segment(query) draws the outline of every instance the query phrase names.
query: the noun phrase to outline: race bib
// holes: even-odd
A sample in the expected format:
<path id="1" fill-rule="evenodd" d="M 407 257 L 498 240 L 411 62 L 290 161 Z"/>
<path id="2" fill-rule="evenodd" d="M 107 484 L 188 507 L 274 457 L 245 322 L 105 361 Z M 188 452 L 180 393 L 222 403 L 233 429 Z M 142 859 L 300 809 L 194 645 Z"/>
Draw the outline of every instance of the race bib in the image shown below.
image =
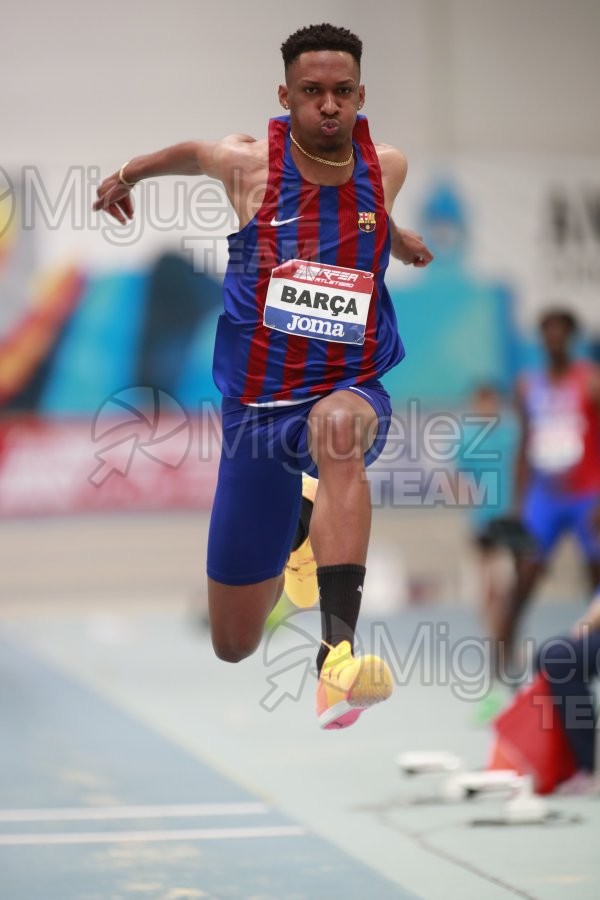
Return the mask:
<path id="1" fill-rule="evenodd" d="M 577 465 L 583 457 L 584 449 L 584 443 L 577 418 L 571 417 L 557 417 L 553 420 L 536 424 L 530 436 L 527 451 L 529 461 L 534 468 L 550 475 L 563 473 Z"/>
<path id="2" fill-rule="evenodd" d="M 263 324 L 267 327 L 289 334 L 329 341 L 360 345 L 364 343 L 368 312 L 374 285 L 373 274 L 365 271 L 298 260 L 290 260 L 273 269 L 267 292 L 264 310 Z"/>

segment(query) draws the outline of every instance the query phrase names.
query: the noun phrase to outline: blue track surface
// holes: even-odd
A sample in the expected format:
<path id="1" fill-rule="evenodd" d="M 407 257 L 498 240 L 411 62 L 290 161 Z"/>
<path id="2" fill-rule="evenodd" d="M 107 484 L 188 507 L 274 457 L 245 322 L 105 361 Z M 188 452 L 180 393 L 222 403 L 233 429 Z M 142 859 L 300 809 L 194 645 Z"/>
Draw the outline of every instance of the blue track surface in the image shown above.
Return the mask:
<path id="1" fill-rule="evenodd" d="M 15 900 L 123 900 L 130 897 L 157 900 L 191 900 L 196 897 L 289 900 L 343 895 L 346 900 L 370 896 L 382 900 L 412 896 L 264 804 L 212 769 L 80 684 L 47 665 L 12 641 L 0 639 L 0 715 L 3 735 L 0 750 L 0 897 Z M 114 818 L 99 818 L 98 810 L 114 810 Z M 206 806 L 225 803 L 222 813 Z"/>

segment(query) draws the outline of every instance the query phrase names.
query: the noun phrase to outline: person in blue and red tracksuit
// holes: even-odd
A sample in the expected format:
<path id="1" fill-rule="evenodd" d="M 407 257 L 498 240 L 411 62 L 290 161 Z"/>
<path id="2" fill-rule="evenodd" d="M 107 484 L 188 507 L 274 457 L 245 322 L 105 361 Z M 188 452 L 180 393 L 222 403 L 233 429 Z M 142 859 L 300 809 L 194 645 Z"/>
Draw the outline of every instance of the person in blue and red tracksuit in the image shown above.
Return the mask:
<path id="1" fill-rule="evenodd" d="M 360 607 L 371 518 L 370 494 L 364 468 L 383 450 L 391 413 L 389 397 L 378 379 L 405 356 L 384 278 L 390 254 L 407 264 L 426 266 L 433 258 L 420 236 L 398 228 L 391 219 L 392 205 L 406 177 L 407 162 L 399 150 L 372 141 L 366 117 L 360 114 L 366 91 L 360 80 L 362 41 L 348 30 L 325 24 L 300 29 L 282 44 L 286 82 L 278 87 L 278 101 L 286 113 L 270 120 L 266 139 L 236 134 L 215 143 L 189 142 L 129 161 L 100 185 L 94 208 L 105 210 L 123 224 L 133 215 L 131 189 L 142 179 L 167 174 L 206 174 L 222 181 L 239 219 L 239 231 L 229 237 L 229 263 L 224 282 L 224 311 L 219 321 L 214 354 L 214 377 L 222 396 L 223 447 L 208 543 L 209 610 L 213 643 L 218 657 L 234 663 L 251 654 L 259 644 L 266 619 L 284 589 L 305 606 L 320 599 L 323 641 L 318 656 L 317 714 L 323 729 L 350 726 L 364 709 L 392 693 L 391 672 L 376 656 L 353 656 L 353 640 Z"/>
<path id="2" fill-rule="evenodd" d="M 571 346 L 578 327 L 574 315 L 565 307 L 548 308 L 540 317 L 540 331 L 546 357 L 544 368 L 526 374 L 517 384 L 517 403 L 522 424 L 522 438 L 516 466 L 515 493 L 521 520 L 534 543 L 534 548 L 519 559 L 517 583 L 508 600 L 498 611 L 495 636 L 498 643 L 498 669 L 502 660 L 510 661 L 515 632 L 519 619 L 559 539 L 568 532 L 576 537 L 586 563 L 591 593 L 600 588 L 600 539 L 596 526 L 600 501 L 600 368 L 593 361 L 573 359 Z"/>

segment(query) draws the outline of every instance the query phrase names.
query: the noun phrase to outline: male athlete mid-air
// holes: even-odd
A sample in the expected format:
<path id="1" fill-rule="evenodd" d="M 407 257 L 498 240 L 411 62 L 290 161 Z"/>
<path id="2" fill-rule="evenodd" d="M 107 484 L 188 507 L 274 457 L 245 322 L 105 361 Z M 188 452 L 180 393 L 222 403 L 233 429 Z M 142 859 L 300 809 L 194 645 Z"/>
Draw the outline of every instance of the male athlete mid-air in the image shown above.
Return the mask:
<path id="1" fill-rule="evenodd" d="M 277 94 L 285 114 L 270 120 L 266 139 L 236 133 L 216 143 L 187 142 L 129 161 L 100 185 L 94 210 L 105 210 L 123 224 L 134 215 L 131 191 L 140 180 L 163 175 L 207 175 L 222 181 L 239 221 L 239 231 L 229 237 L 229 262 L 223 285 L 224 311 L 219 320 L 214 353 L 214 379 L 221 392 L 223 445 L 208 542 L 208 594 L 212 639 L 217 656 L 234 663 L 253 653 L 261 640 L 265 621 L 284 590 L 301 607 L 320 601 L 323 640 L 318 656 L 317 715 L 322 728 L 340 728 L 352 724 L 366 708 L 392 694 L 392 675 L 383 660 L 373 656 L 353 657 L 353 640 L 361 602 L 371 518 L 371 500 L 365 469 L 382 451 L 389 426 L 390 400 L 379 379 L 405 356 L 392 304 L 383 280 L 390 254 L 407 264 L 426 266 L 433 258 L 419 235 L 399 229 L 390 218 L 394 201 L 405 179 L 407 164 L 401 151 L 372 142 L 366 118 L 359 113 L 365 101 L 365 88 L 360 82 L 361 40 L 348 30 L 324 24 L 300 29 L 281 45 L 286 77 Z"/>

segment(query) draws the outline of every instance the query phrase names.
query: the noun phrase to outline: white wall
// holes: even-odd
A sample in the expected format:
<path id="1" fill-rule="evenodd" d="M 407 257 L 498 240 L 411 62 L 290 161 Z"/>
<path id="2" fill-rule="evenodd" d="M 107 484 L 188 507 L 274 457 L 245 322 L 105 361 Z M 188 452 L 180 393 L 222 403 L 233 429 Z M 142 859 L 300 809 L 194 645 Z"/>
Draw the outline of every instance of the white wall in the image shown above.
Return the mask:
<path id="1" fill-rule="evenodd" d="M 594 155 L 600 152 L 600 118 L 597 114 L 597 88 L 600 83 L 600 4 L 595 0 L 453 0 L 304 0 L 303 5 L 265 0 L 217 4 L 206 0 L 128 0 L 105 0 L 100 4 L 60 0 L 43 7 L 32 0 L 21 0 L 3 13 L 3 51 L 0 55 L 1 108 L 0 155 L 1 165 L 93 163 L 111 167 L 128 156 L 189 137 L 214 138 L 237 129 L 262 134 L 268 116 L 278 112 L 275 90 L 282 73 L 279 44 L 299 25 L 328 20 L 354 28 L 365 41 L 364 76 L 369 97 L 366 108 L 378 137 L 405 148 L 409 158 L 464 153 L 555 153 Z"/>
<path id="2" fill-rule="evenodd" d="M 600 117 L 596 114 L 598 86 L 600 82 L 600 2 L 592 0 L 428 0 L 428 34 L 432 42 L 429 63 L 432 71 L 439 62 L 431 93 L 441 125 L 437 133 L 432 132 L 424 149 L 460 152 L 596 155 L 600 150 Z"/>

